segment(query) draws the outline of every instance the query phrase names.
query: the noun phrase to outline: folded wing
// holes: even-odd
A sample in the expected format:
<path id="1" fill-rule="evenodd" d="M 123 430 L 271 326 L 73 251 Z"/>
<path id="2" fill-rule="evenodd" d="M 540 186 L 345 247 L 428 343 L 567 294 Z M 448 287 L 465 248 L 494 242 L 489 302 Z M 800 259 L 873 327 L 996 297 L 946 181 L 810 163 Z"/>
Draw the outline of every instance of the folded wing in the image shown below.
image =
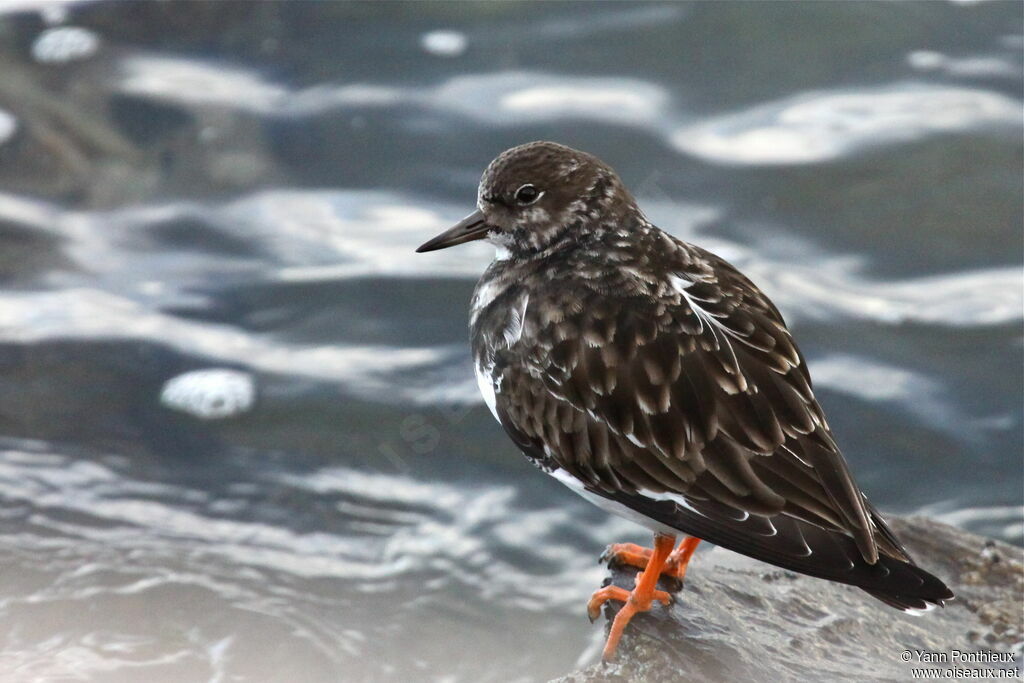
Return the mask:
<path id="1" fill-rule="evenodd" d="M 598 290 L 577 279 L 574 286 L 552 287 L 547 300 L 534 296 L 522 320 L 522 341 L 493 359 L 501 390 L 496 403 L 500 422 L 525 452 L 546 467 L 564 469 L 595 494 L 614 500 L 680 531 L 745 554 L 807 574 L 858 585 L 901 607 L 916 607 L 951 595 L 942 583 L 917 568 L 856 486 L 814 396 L 806 365 L 778 311 L 753 284 L 720 258 L 667 238 L 658 268 L 635 269 L 636 279 L 644 272 L 671 272 L 665 282 L 631 281 L 628 267 L 619 269 L 624 280 Z"/>

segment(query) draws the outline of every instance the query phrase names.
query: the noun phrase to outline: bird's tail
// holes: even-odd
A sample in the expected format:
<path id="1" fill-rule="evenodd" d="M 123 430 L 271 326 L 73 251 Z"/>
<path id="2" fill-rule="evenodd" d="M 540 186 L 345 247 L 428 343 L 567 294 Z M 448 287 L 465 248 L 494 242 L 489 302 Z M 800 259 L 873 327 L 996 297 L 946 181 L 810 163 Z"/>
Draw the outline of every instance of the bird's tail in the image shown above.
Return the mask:
<path id="1" fill-rule="evenodd" d="M 852 537 L 837 530 L 829 529 L 783 514 L 768 518 L 748 514 L 715 501 L 690 500 L 685 507 L 674 502 L 656 501 L 641 495 L 619 492 L 602 494 L 672 528 L 722 547 L 789 570 L 858 587 L 885 603 L 902 610 L 925 610 L 932 606 L 940 606 L 955 596 L 939 578 L 918 567 L 874 508 L 868 504 L 880 553 L 876 562 L 869 563 Z"/>
<path id="2" fill-rule="evenodd" d="M 903 611 L 914 612 L 928 611 L 936 606 L 943 606 L 945 601 L 955 598 L 952 591 L 938 578 L 918 567 L 882 517 L 870 502 L 865 501 L 875 530 L 876 541 L 883 552 L 879 559 L 880 564 L 887 562 L 899 562 L 903 564 L 902 573 L 907 574 L 907 579 L 882 588 L 873 588 L 861 587 L 869 594 L 887 604 Z"/>

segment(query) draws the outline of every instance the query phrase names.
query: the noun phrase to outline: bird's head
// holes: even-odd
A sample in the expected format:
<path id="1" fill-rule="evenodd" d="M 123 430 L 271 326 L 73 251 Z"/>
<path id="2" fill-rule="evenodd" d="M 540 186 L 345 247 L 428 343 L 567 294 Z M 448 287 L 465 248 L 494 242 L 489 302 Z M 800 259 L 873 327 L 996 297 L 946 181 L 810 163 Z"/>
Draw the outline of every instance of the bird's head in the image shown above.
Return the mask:
<path id="1" fill-rule="evenodd" d="M 477 210 L 454 226 L 419 247 L 418 252 L 433 251 L 480 239 L 486 239 L 513 257 L 526 257 L 543 252 L 566 239 L 579 239 L 627 211 L 636 210 L 635 202 L 612 169 L 592 155 L 552 142 L 533 142 L 509 149 L 492 161 L 483 174 L 478 189 Z"/>

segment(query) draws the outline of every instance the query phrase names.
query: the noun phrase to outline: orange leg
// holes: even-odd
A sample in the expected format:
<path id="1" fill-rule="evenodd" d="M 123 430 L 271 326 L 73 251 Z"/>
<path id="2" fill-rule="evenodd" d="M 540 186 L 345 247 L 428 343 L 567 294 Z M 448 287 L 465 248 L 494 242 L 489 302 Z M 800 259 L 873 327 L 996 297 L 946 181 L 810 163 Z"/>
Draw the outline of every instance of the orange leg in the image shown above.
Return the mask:
<path id="1" fill-rule="evenodd" d="M 648 611 L 656 599 L 666 606 L 672 601 L 668 593 L 656 589 L 656 585 L 665 564 L 673 550 L 675 543 L 675 536 L 657 534 L 654 540 L 654 548 L 643 572 L 638 575 L 634 589 L 630 592 L 615 586 L 609 586 L 596 591 L 588 604 L 588 612 L 592 620 L 599 614 L 602 604 L 610 599 L 623 600 L 624 604 L 613 621 L 603 652 L 603 659 L 608 660 L 614 655 L 624 629 L 635 614 Z"/>
<path id="2" fill-rule="evenodd" d="M 661 570 L 662 574 L 673 577 L 680 581 L 684 580 L 688 565 L 701 539 L 687 536 L 669 556 Z M 623 564 L 637 567 L 642 569 L 648 566 L 653 550 L 630 543 L 623 544 L 614 544 L 608 547 L 602 556 L 602 560 L 610 560 Z"/>
<path id="3" fill-rule="evenodd" d="M 661 571 L 665 574 L 667 569 L 678 581 L 683 581 L 687 571 L 688 565 L 699 544 L 701 539 L 694 537 L 686 537 L 669 557 L 666 563 L 666 568 Z"/>

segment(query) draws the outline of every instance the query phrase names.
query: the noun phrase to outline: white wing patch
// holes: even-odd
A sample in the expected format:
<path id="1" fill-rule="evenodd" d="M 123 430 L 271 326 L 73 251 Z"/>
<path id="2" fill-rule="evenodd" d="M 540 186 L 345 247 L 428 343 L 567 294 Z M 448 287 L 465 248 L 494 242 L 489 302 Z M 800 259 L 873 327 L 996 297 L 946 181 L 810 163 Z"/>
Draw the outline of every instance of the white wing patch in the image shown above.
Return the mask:
<path id="1" fill-rule="evenodd" d="M 496 410 L 496 393 L 500 381 L 496 384 L 492 376 L 493 368 L 484 367 L 480 365 L 475 365 L 474 369 L 477 382 L 485 403 L 496 420 L 498 420 L 498 416 Z"/>
<path id="2" fill-rule="evenodd" d="M 634 510 L 625 505 L 586 490 L 583 483 L 559 467 L 550 473 L 554 478 L 594 505 L 608 512 L 626 519 L 646 528 L 655 533 L 665 534 L 674 536 L 683 533 L 682 531 L 669 527 Z"/>
<path id="3" fill-rule="evenodd" d="M 507 348 L 519 342 L 522 336 L 530 296 L 524 292 L 508 310 L 508 316 L 500 333 L 500 337 L 488 338 L 487 343 L 488 349 L 483 358 L 475 364 L 474 369 L 478 385 L 485 402 L 493 415 L 497 420 L 496 403 L 497 394 L 500 390 L 501 378 L 494 375 L 494 355 L 502 343 Z M 475 323 L 475 319 L 506 287 L 488 283 L 479 289 L 473 300 L 471 318 Z"/>
<path id="4" fill-rule="evenodd" d="M 668 278 L 676 292 L 686 297 L 686 290 L 694 285 L 694 282 L 673 274 Z"/>
<path id="5" fill-rule="evenodd" d="M 506 289 L 506 285 L 492 280 L 479 287 L 474 294 L 471 304 L 471 324 L 475 323 L 477 316 L 485 309 Z"/>
<path id="6" fill-rule="evenodd" d="M 522 335 L 526 311 L 529 301 L 529 294 L 524 294 L 520 298 L 516 305 L 510 308 L 507 324 L 502 333 L 503 338 L 507 347 L 511 347 L 514 344 L 519 341 Z"/>
<path id="7" fill-rule="evenodd" d="M 648 498 L 659 501 L 665 501 L 674 503 L 687 510 L 701 516 L 707 516 L 695 508 L 687 501 L 683 495 L 675 493 L 661 492 L 655 492 L 642 489 L 637 492 Z M 742 522 L 750 515 L 744 511 L 744 516 Z"/>
<path id="8" fill-rule="evenodd" d="M 674 275 L 670 275 L 669 280 L 673 287 L 687 303 L 699 322 L 701 334 L 705 329 L 705 323 L 719 347 L 727 347 L 732 357 L 736 384 L 740 392 L 745 392 L 748 388 L 747 381 L 741 369 L 733 346 L 730 337 L 736 338 L 743 342 L 748 343 L 713 315 L 708 312 L 697 302 L 702 300 L 688 291 L 696 282 Z"/>

